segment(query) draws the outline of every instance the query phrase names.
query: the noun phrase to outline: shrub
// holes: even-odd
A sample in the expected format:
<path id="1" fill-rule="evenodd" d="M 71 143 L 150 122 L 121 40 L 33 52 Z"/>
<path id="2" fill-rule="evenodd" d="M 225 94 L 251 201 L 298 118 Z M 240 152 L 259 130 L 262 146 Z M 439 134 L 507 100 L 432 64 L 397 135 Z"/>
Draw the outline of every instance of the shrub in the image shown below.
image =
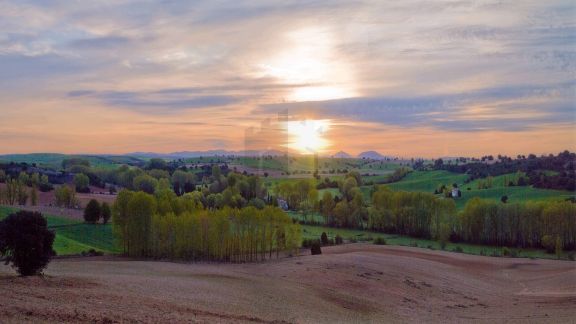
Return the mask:
<path id="1" fill-rule="evenodd" d="M 379 245 L 385 245 L 387 244 L 386 240 L 382 237 L 378 237 L 374 240 L 374 244 Z"/>
<path id="2" fill-rule="evenodd" d="M 87 251 L 82 251 L 81 254 L 83 256 L 102 256 L 103 254 L 104 253 L 100 251 L 96 251 L 95 249 L 91 249 Z"/>
<path id="3" fill-rule="evenodd" d="M 335 240 L 335 244 L 338 245 L 343 244 L 343 239 L 340 235 L 336 235 Z"/>
<path id="4" fill-rule="evenodd" d="M 447 243 L 446 240 L 443 240 L 440 242 L 440 246 L 442 250 L 445 250 L 446 248 Z"/>
<path id="5" fill-rule="evenodd" d="M 313 241 L 310 248 L 311 248 L 311 254 L 313 255 L 317 255 L 322 254 L 320 241 L 316 240 L 314 241 Z"/>
<path id="6" fill-rule="evenodd" d="M 417 242 L 416 241 L 412 241 L 410 244 L 411 247 L 419 247 Z"/>
<path id="7" fill-rule="evenodd" d="M 98 201 L 94 199 L 93 199 L 91 200 L 90 200 L 86 207 L 84 211 L 84 218 L 85 222 L 90 223 L 96 223 L 100 220 L 101 209 L 100 205 Z"/>
<path id="8" fill-rule="evenodd" d="M 55 234 L 47 229 L 47 221 L 40 213 L 28 211 L 20 211 L 10 215 L 5 219 L 0 222 L 0 255 L 5 257 L 6 264 L 12 263 L 12 267 L 16 268 L 18 273 L 23 276 L 28 276 L 40 273 L 47 265 L 52 257 L 55 253 L 52 248 L 55 236 Z"/>
<path id="9" fill-rule="evenodd" d="M 508 247 L 504 247 L 502 250 L 502 255 L 504 256 L 508 256 L 506 257 L 510 256 L 511 252 L 509 248 Z"/>
<path id="10" fill-rule="evenodd" d="M 452 250 L 453 252 L 462 253 L 463 251 L 462 247 L 458 246 L 454 247 Z"/>
<path id="11" fill-rule="evenodd" d="M 555 247 L 555 241 L 552 235 L 544 235 L 541 240 L 542 247 L 545 249 L 547 253 L 554 253 Z"/>
<path id="12" fill-rule="evenodd" d="M 556 237 L 555 248 L 555 252 L 557 259 L 561 259 L 560 258 L 562 254 L 562 242 L 559 236 Z"/>
<path id="13" fill-rule="evenodd" d="M 326 232 L 322 232 L 320 239 L 323 246 L 324 245 L 328 245 L 329 243 L 328 238 Z"/>

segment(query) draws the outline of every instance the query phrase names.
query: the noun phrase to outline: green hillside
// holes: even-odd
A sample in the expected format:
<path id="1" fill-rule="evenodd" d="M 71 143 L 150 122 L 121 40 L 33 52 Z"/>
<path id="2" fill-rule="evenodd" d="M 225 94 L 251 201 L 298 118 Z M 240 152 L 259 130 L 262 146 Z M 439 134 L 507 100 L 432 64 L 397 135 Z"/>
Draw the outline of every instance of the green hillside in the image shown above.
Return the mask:
<path id="1" fill-rule="evenodd" d="M 54 249 L 58 255 L 70 255 L 79 254 L 84 251 L 92 249 L 108 253 L 120 252 L 114 245 L 114 241 L 112 232 L 112 228 L 110 224 L 106 225 L 97 224 L 97 225 L 86 224 L 80 221 L 72 220 L 58 216 L 46 215 L 49 228 L 57 233 L 54 244 Z M 16 211 L 16 209 L 7 207 L 0 206 L 0 220 L 6 217 L 11 213 Z"/>

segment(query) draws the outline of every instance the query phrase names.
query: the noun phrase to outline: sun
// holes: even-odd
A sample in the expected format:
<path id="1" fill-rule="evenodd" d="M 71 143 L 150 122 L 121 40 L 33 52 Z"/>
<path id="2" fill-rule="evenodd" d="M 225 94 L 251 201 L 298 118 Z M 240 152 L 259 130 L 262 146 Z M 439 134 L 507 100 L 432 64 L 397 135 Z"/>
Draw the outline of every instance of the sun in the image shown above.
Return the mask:
<path id="1" fill-rule="evenodd" d="M 287 131 L 289 138 L 288 147 L 296 150 L 303 154 L 310 154 L 322 152 L 324 150 L 331 144 L 325 137 L 330 125 L 330 120 L 302 120 L 300 121 L 291 121 L 287 122 Z"/>

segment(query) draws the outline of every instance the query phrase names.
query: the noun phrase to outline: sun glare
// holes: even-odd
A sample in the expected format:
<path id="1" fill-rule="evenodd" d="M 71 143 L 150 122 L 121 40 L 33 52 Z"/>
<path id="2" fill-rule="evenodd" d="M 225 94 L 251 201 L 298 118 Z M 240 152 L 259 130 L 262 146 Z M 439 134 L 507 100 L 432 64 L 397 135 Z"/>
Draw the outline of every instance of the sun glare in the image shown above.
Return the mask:
<path id="1" fill-rule="evenodd" d="M 295 85 L 291 92 L 287 94 L 287 99 L 291 101 L 315 101 L 345 98 L 356 96 L 351 68 L 344 58 L 338 55 L 335 45 L 334 35 L 327 29 L 313 27 L 294 31 L 286 35 L 286 45 L 278 53 L 259 65 L 260 72 L 263 76 L 275 78 L 289 84 Z"/>
<path id="2" fill-rule="evenodd" d="M 330 126 L 330 122 L 327 120 L 303 120 L 301 121 L 293 121 L 287 122 L 287 130 L 289 137 L 289 142 L 287 146 L 304 154 L 311 154 L 321 152 L 329 146 L 330 142 L 325 137 L 326 134 Z"/>

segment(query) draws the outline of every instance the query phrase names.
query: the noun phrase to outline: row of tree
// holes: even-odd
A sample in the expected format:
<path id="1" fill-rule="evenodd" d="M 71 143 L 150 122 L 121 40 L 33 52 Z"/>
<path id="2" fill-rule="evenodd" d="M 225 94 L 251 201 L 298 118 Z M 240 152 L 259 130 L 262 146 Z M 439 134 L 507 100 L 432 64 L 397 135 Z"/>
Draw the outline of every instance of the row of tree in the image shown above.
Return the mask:
<path id="1" fill-rule="evenodd" d="M 20 179 L 16 179 L 8 178 L 5 182 L 5 189 L 0 188 L 0 204 L 13 205 L 26 205 L 29 201 L 30 205 L 37 205 L 38 201 L 38 191 L 36 186 L 32 186 L 31 188 L 28 188 L 25 182 L 21 181 Z"/>
<path id="2" fill-rule="evenodd" d="M 170 197 L 161 192 L 151 195 L 144 192 L 135 192 L 124 190 L 119 193 L 113 207 L 112 220 L 114 232 L 126 255 L 138 257 L 171 258 L 194 260 L 211 260 L 235 262 L 260 260 L 278 255 L 281 251 L 296 252 L 301 240 L 301 231 L 298 224 L 294 224 L 288 215 L 278 208 L 269 206 L 262 209 L 248 207 L 240 209 L 227 207 L 211 210 L 202 208 L 202 204 L 189 194 L 179 197 Z"/>
<path id="3" fill-rule="evenodd" d="M 458 213 L 453 200 L 441 198 L 428 193 L 412 192 L 395 192 L 385 187 L 380 187 L 372 196 L 372 206 L 369 212 L 368 228 L 377 231 L 402 234 L 443 241 L 462 241 L 472 243 L 516 247 L 541 247 L 548 248 L 558 240 L 561 248 L 568 250 L 576 248 L 576 205 L 568 201 L 548 201 L 505 204 L 496 201 L 474 198 L 468 201 L 462 211 Z"/>

